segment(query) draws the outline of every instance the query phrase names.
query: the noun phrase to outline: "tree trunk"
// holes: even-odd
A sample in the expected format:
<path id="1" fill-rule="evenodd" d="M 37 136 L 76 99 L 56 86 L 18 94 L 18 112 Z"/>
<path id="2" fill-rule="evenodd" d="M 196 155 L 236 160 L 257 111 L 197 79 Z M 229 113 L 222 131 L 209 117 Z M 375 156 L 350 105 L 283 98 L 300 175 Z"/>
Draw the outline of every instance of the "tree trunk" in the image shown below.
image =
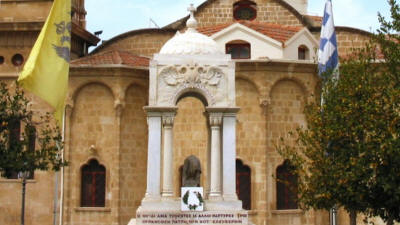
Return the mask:
<path id="1" fill-rule="evenodd" d="M 357 212 L 353 210 L 351 210 L 350 213 L 349 218 L 350 216 L 350 225 L 356 225 L 357 223 Z"/>
<path id="2" fill-rule="evenodd" d="M 387 225 L 393 225 L 394 223 L 394 221 L 393 216 L 389 216 L 388 220 L 387 221 Z"/>

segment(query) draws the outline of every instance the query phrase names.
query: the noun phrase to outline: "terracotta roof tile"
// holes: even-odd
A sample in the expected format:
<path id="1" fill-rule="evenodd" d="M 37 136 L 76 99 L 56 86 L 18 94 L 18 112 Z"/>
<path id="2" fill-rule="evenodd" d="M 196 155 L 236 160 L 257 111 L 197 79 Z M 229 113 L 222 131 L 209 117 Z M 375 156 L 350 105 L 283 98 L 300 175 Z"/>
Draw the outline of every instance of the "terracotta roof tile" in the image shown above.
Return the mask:
<path id="1" fill-rule="evenodd" d="M 111 50 L 113 51 L 109 51 L 98 53 L 100 54 L 89 55 L 85 57 L 74 60 L 71 63 L 71 65 L 88 65 L 92 66 L 97 65 L 122 65 L 131 66 L 148 67 L 149 65 L 149 58 L 132 54 L 128 52 L 115 50 Z"/>
<path id="2" fill-rule="evenodd" d="M 250 21 L 237 21 L 236 23 L 239 23 L 247 27 L 265 35 L 271 38 L 283 43 L 290 39 L 290 38 L 304 27 L 297 26 L 288 26 L 276 24 L 258 22 Z M 210 36 L 228 27 L 235 23 L 224 24 L 210 27 L 204 27 L 196 29 L 201 33 Z"/>

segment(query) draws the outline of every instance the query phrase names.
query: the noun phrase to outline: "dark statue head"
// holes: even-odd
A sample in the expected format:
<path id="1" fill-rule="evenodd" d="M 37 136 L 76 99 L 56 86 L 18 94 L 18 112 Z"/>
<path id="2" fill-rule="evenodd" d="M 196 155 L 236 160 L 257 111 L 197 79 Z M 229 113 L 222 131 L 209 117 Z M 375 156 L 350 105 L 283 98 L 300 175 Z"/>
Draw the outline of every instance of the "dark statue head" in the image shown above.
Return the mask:
<path id="1" fill-rule="evenodd" d="M 182 172 L 182 186 L 185 187 L 200 187 L 200 181 L 201 169 L 200 160 L 195 156 L 191 155 L 185 159 Z"/>

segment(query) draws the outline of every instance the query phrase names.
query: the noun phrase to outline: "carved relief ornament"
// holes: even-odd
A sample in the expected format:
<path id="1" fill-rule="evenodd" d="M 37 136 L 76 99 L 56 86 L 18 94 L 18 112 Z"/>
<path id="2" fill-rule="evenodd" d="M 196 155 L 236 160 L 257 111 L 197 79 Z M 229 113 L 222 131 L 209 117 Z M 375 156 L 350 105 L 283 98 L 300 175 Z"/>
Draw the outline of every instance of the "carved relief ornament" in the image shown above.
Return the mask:
<path id="1" fill-rule="evenodd" d="M 162 122 L 164 127 L 172 127 L 174 122 L 175 115 L 173 114 L 169 114 L 171 115 L 163 115 L 162 118 Z"/>
<path id="2" fill-rule="evenodd" d="M 194 86 L 201 84 L 205 86 L 218 86 L 224 74 L 220 68 L 216 67 L 200 66 L 197 64 L 190 64 L 183 66 L 169 66 L 165 68 L 160 72 L 160 76 L 168 86 L 178 86 L 184 84 L 190 84 Z"/>

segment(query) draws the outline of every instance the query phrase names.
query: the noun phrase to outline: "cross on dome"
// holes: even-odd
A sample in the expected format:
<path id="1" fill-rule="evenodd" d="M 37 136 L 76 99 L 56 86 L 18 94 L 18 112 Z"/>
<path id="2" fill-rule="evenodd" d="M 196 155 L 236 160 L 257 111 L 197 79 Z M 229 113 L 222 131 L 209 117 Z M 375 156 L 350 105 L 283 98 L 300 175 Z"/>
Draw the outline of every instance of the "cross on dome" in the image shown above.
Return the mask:
<path id="1" fill-rule="evenodd" d="M 160 54 L 165 55 L 197 55 L 224 54 L 219 49 L 218 45 L 212 38 L 200 33 L 196 30 L 198 23 L 194 17 L 194 13 L 196 9 L 192 3 L 187 9 L 190 13 L 190 16 L 186 23 L 187 29 L 184 33 L 177 31 L 176 35 L 164 44 L 160 51 Z"/>
<path id="2" fill-rule="evenodd" d="M 190 16 L 193 17 L 194 17 L 194 13 L 196 10 L 196 9 L 193 4 L 189 4 L 191 5 L 186 9 L 190 12 Z"/>
<path id="3" fill-rule="evenodd" d="M 186 26 L 187 24 L 188 30 L 194 31 L 197 27 L 197 23 L 198 24 L 195 18 L 194 17 L 194 13 L 196 10 L 196 9 L 193 4 L 190 4 L 190 5 L 187 10 L 190 12 L 190 17 L 187 21 Z"/>

